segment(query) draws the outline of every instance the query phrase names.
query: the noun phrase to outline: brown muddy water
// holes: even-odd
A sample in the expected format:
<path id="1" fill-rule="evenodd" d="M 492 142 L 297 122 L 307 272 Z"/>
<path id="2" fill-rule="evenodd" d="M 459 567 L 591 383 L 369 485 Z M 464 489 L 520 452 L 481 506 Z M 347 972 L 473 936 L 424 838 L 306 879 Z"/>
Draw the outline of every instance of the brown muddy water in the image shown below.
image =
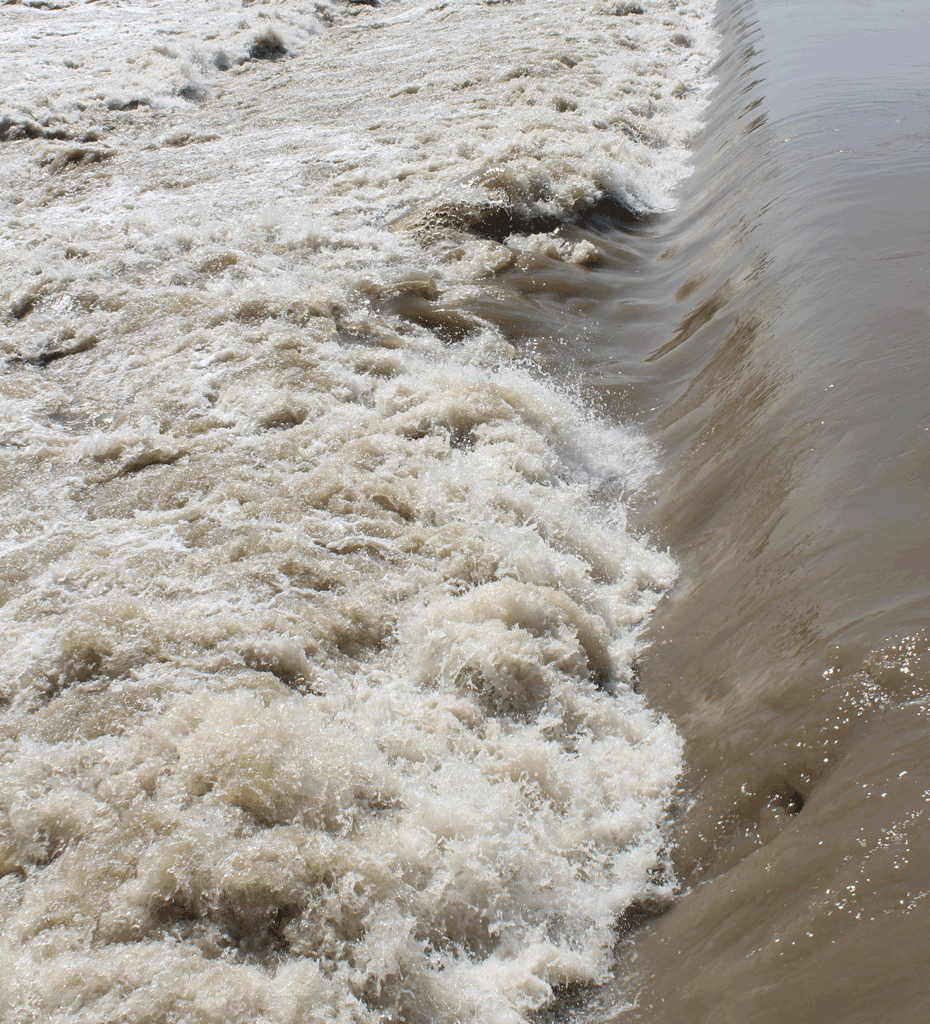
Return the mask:
<path id="1" fill-rule="evenodd" d="M 519 1024 L 525 1020 L 849 1024 L 930 1020 L 930 769 L 927 761 L 930 427 L 930 98 L 925 67 L 928 3 L 783 2 L 457 3 L 78 3 L 4 6 L 0 125 L 3 194 L 0 599 L 0 1019 L 10 1024 L 186 1021 L 375 1024 Z"/>
<path id="2" fill-rule="evenodd" d="M 930 782 L 927 631 L 930 617 L 930 103 L 925 54 L 930 35 L 930 4 L 916 2 L 888 5 L 817 1 L 800 5 L 763 0 L 722 6 L 720 85 L 677 213 L 615 238 L 614 289 L 572 295 L 554 308 L 605 402 L 639 419 L 662 449 L 663 474 L 654 505 L 640 510 L 641 521 L 679 558 L 682 575 L 651 621 L 652 646 L 639 664 L 640 685 L 651 703 L 669 715 L 684 737 L 687 769 L 673 854 L 684 895 L 619 946 L 620 979 L 578 1013 L 581 1019 L 654 1022 L 920 1022 L 930 1018 Z M 536 331 L 551 301 L 534 292 Z"/>

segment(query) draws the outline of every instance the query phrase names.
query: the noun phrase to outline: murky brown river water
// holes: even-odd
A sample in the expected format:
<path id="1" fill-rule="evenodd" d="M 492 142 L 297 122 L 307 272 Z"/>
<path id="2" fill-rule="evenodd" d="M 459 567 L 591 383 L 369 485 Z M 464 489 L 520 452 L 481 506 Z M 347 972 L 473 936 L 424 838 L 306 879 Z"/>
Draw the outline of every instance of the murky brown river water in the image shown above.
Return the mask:
<path id="1" fill-rule="evenodd" d="M 2 237 L 2 676 L 0 682 L 0 1018 L 6 1023 L 306 1021 L 517 1024 L 528 1019 L 655 1024 L 916 1024 L 930 1019 L 930 654 L 930 84 L 930 2 L 763 1 L 708 4 L 441 4 L 243 3 L 63 3 L 7 5 L 0 137 L 8 188 Z"/>
<path id="2" fill-rule="evenodd" d="M 652 621 L 653 646 L 640 664 L 640 682 L 651 703 L 668 713 L 685 737 L 688 771 L 674 857 L 687 895 L 621 945 L 622 980 L 586 1014 L 622 1022 L 920 1022 L 930 1015 L 930 784 L 927 632 L 930 610 L 930 92 L 926 71 L 930 5 L 918 2 L 889 5 L 818 1 L 802 4 L 724 4 L 722 84 L 677 213 L 617 242 L 614 290 L 557 305 L 606 401 L 640 418 L 662 447 L 664 472 L 657 499 L 640 516 L 682 563 L 682 576 Z M 637 1005 L 619 1013 L 610 1003 L 626 998 Z"/>

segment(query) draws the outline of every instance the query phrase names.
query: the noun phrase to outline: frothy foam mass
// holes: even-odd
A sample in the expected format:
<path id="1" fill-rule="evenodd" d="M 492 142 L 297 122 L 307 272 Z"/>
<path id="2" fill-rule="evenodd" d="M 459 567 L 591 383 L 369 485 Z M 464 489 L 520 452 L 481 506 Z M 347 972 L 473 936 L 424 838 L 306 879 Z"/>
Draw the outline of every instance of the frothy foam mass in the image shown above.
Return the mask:
<path id="1" fill-rule="evenodd" d="M 606 199 L 641 211 L 667 205 L 699 116 L 714 42 L 705 8 L 671 4 L 390 3 L 380 7 L 215 3 L 7 5 L 0 94 L 0 160 L 6 180 L 2 237 L 3 370 L 0 741 L 0 1005 L 5 1021 L 519 1021 L 561 986 L 605 976 L 616 917 L 633 901 L 664 891 L 661 822 L 681 763 L 678 737 L 630 688 L 639 627 L 675 574 L 673 562 L 627 530 L 622 492 L 644 486 L 651 458 L 636 434 L 600 422 L 468 311 L 468 299 L 516 260 L 597 261 L 591 243 L 572 246 L 551 229 Z"/>

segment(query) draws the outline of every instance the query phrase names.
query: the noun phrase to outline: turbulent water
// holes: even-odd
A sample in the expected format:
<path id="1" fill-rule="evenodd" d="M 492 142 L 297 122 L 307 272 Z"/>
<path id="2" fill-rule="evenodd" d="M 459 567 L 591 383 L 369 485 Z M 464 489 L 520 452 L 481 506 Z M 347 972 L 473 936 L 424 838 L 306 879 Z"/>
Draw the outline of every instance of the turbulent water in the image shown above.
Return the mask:
<path id="1" fill-rule="evenodd" d="M 675 862 L 684 892 L 667 913 L 647 923 L 624 943 L 616 982 L 582 1000 L 582 1018 L 655 1024 L 733 1021 L 742 1024 L 921 1024 L 930 1018 L 930 716 L 928 648 L 930 553 L 930 98 L 926 62 L 930 15 L 927 0 L 888 5 L 839 0 L 721 4 L 719 82 L 678 210 L 610 243 L 615 267 L 582 307 L 536 294 L 526 323 L 551 315 L 608 404 L 641 421 L 662 446 L 662 473 L 653 504 L 639 513 L 680 561 L 679 579 L 653 617 L 639 677 L 648 700 L 672 718 L 684 739 L 686 807 L 676 816 Z"/>
<path id="2" fill-rule="evenodd" d="M 718 38 L 701 3 L 484 3 L 114 2 L 6 4 L 0 28 L 0 158 L 4 180 L 2 238 L 2 653 L 0 768 L 0 1011 L 5 1021 L 517 1021 L 550 1001 L 554 990 L 607 977 L 618 917 L 644 900 L 661 901 L 675 886 L 663 827 L 682 761 L 679 734 L 634 691 L 642 625 L 677 573 L 673 559 L 628 525 L 628 503 L 655 469 L 649 445 L 521 350 L 477 308 L 502 273 L 560 266 L 584 281 L 603 259 L 598 243 L 562 234 L 563 224 L 611 224 L 671 207 L 707 97 Z"/>
<path id="3" fill-rule="evenodd" d="M 928 0 L 883 5 L 844 0 L 621 0 L 305 2 L 25 0 L 0 6 L 0 452 L 5 480 L 0 528 L 0 1015 L 3 1023 L 222 1022 L 745 1024 L 924 1024 L 930 1015 L 930 764 L 927 760 L 930 596 L 930 290 Z"/>

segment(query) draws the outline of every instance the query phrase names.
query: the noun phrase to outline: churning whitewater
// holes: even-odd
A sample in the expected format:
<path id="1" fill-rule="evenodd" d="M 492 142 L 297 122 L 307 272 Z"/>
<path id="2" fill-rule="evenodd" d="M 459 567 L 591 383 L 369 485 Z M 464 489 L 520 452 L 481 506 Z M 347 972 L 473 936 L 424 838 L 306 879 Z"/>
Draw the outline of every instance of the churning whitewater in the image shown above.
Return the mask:
<path id="1" fill-rule="evenodd" d="M 627 530 L 624 497 L 649 479 L 650 453 L 635 433 L 598 420 L 571 389 L 546 379 L 468 308 L 503 269 L 560 260 L 596 274 L 597 247 L 560 238 L 557 226 L 608 201 L 638 212 L 667 208 L 704 106 L 715 45 L 709 6 L 665 0 L 346 4 L 106 1 L 7 4 L 0 28 L 2 423 L 0 770 L 0 1013 L 7 1022 L 519 1021 L 568 983 L 600 981 L 608 971 L 616 919 L 631 903 L 670 891 L 661 827 L 682 761 L 678 736 L 631 689 L 641 624 L 675 576 L 673 561 Z"/>

